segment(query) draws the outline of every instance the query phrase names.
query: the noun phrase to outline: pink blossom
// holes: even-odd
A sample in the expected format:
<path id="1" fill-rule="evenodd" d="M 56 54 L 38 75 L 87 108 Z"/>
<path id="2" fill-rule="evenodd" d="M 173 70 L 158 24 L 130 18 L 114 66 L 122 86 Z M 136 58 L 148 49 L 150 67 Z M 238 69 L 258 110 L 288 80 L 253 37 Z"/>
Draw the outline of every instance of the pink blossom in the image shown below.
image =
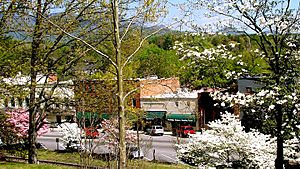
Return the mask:
<path id="1" fill-rule="evenodd" d="M 22 137 L 26 137 L 28 136 L 29 124 L 29 114 L 28 110 L 22 109 L 12 109 L 14 110 L 6 111 L 6 113 L 9 117 L 8 116 L 7 122 L 9 122 L 13 128 L 13 131 L 17 133 L 18 136 Z M 42 126 L 37 132 L 38 135 L 41 135 L 47 133 L 49 129 L 49 125 L 48 127 L 46 118 L 44 118 L 43 121 L 44 124 Z M 37 113 L 36 119 L 38 119 L 38 117 L 42 114 Z"/>

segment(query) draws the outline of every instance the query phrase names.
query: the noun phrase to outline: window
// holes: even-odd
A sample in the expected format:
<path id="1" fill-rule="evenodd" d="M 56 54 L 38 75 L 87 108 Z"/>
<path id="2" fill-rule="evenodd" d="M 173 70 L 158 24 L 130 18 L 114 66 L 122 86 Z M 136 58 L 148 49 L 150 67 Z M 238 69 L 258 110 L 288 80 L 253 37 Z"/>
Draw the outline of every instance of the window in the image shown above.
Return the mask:
<path id="1" fill-rule="evenodd" d="M 132 107 L 136 107 L 137 106 L 136 99 L 134 97 L 132 100 Z"/>
<path id="2" fill-rule="evenodd" d="M 18 106 L 21 107 L 22 107 L 23 103 L 23 99 L 19 97 L 18 100 Z"/>
<path id="3" fill-rule="evenodd" d="M 11 101 L 10 99 L 11 103 L 11 107 L 15 107 L 15 102 L 14 97 L 11 97 Z"/>
<path id="4" fill-rule="evenodd" d="M 25 103 L 28 108 L 29 106 L 30 101 L 29 98 L 26 97 L 25 99 Z"/>
<path id="5" fill-rule="evenodd" d="M 190 107 L 190 101 L 187 101 L 187 106 Z"/>

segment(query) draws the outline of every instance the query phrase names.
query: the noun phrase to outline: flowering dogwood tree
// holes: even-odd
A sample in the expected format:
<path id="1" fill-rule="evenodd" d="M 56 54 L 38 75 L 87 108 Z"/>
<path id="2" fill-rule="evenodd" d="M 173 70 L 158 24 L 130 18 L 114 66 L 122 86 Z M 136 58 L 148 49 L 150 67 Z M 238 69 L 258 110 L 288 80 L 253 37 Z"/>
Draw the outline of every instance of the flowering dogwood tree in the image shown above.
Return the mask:
<path id="1" fill-rule="evenodd" d="M 8 116 L 9 117 L 5 120 L 9 123 L 13 130 L 17 135 L 18 136 L 25 139 L 26 138 L 28 137 L 29 123 L 29 112 L 25 109 L 14 109 L 10 111 L 6 111 L 6 113 Z M 37 117 L 37 119 L 41 118 L 44 120 L 38 126 L 37 130 L 37 134 L 40 135 L 47 133 L 49 129 L 49 127 L 47 123 L 47 119 L 44 117 Z"/>
<path id="2" fill-rule="evenodd" d="M 253 114 L 258 114 L 272 124 L 273 128 L 269 128 L 271 134 L 273 132 L 277 139 L 277 156 L 275 161 L 277 169 L 282 169 L 284 157 L 283 146 L 284 140 L 293 136 L 285 137 L 284 133 L 289 133 L 296 136 L 299 129 L 299 76 L 300 72 L 299 68 L 299 49 L 300 13 L 299 5 L 290 0 L 234 0 L 196 0 L 191 3 L 195 9 L 207 9 L 207 16 L 216 18 L 221 15 L 221 21 L 216 24 L 228 27 L 234 27 L 249 37 L 249 41 L 253 42 L 257 44 L 257 48 L 250 52 L 264 60 L 267 65 L 268 71 L 257 74 L 262 82 L 265 86 L 262 92 L 258 93 L 253 97 L 241 96 L 240 95 L 232 96 L 227 95 L 228 98 L 240 98 L 240 102 L 238 99 L 232 99 L 232 105 L 237 102 L 242 103 L 246 106 L 250 106 L 243 113 L 249 112 Z M 189 46 L 188 52 L 191 56 L 198 57 L 194 49 Z M 240 72 L 235 72 L 231 71 L 230 75 L 238 76 Z M 225 95 L 220 98 L 226 98 Z M 257 36 L 250 36 L 254 34 Z"/>
<path id="3" fill-rule="evenodd" d="M 192 135 L 189 142 L 184 144 L 178 144 L 177 147 L 178 148 L 177 152 L 179 157 L 183 160 L 189 160 L 193 162 L 197 165 L 216 166 L 222 166 L 231 167 L 234 165 L 239 165 L 240 167 L 255 168 L 274 168 L 276 155 L 276 138 L 273 138 L 269 135 L 265 135 L 257 131 L 253 130 L 249 132 L 245 132 L 238 117 L 235 116 L 230 113 L 225 113 L 221 115 L 221 119 L 209 123 L 209 130 L 204 131 L 202 134 Z M 286 157 L 295 159 L 296 153 L 300 146 L 298 145 L 296 140 L 288 140 L 285 145 L 286 153 Z"/>

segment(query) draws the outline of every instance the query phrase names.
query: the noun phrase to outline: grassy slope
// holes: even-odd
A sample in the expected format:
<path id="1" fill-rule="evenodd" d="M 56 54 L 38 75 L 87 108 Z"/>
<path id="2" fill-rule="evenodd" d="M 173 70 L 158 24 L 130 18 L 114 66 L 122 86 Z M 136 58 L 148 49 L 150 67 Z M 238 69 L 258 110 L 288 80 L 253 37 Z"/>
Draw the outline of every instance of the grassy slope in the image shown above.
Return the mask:
<path id="1" fill-rule="evenodd" d="M 59 153 L 52 151 L 39 151 L 38 154 L 38 159 L 40 160 L 59 161 L 57 162 L 75 163 L 80 164 L 80 155 L 77 153 Z M 180 169 L 193 168 L 191 167 L 186 165 L 166 164 L 156 163 L 150 162 L 143 160 L 129 160 L 128 163 L 128 168 L 141 169 Z M 59 165 L 38 164 L 32 165 L 34 164 L 29 164 L 10 162 L 3 162 L 1 163 L 0 164 L 0 168 L 3 169 L 57 169 L 71 169 L 76 167 L 70 167 Z M 89 163 L 93 166 L 104 167 L 112 168 L 116 168 L 116 161 L 112 160 L 113 161 L 106 161 L 94 159 Z"/>

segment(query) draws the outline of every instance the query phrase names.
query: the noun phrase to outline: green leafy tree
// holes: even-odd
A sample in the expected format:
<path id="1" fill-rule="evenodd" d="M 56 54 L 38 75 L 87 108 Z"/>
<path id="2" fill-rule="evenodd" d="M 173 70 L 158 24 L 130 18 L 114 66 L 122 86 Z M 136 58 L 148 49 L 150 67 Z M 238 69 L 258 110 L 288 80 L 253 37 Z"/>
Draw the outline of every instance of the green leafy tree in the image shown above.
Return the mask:
<path id="1" fill-rule="evenodd" d="M 135 59 L 139 66 L 137 70 L 137 73 L 139 77 L 145 77 L 153 75 L 157 75 L 159 77 L 173 77 L 178 75 L 179 68 L 181 67 L 182 63 L 179 59 L 178 55 L 176 55 L 175 51 L 160 49 L 157 45 L 153 44 L 150 44 L 142 49 L 139 53 Z"/>

